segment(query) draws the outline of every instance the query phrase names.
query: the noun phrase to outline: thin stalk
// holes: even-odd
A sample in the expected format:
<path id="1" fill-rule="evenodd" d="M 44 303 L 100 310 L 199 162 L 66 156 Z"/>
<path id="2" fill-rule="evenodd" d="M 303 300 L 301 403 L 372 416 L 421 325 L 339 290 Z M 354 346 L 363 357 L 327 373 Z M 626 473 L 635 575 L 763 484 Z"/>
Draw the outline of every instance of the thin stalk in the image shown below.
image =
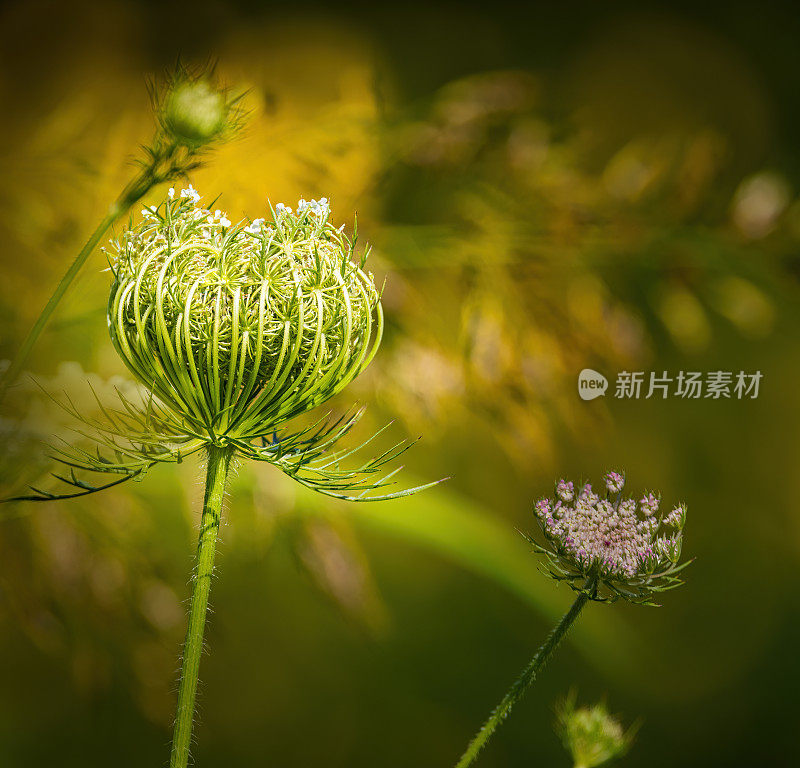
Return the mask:
<path id="1" fill-rule="evenodd" d="M 128 183 L 82 248 L 60 281 L 0 380 L 0 403 L 2 403 L 9 387 L 15 382 L 22 370 L 36 342 L 71 284 L 97 245 L 114 223 L 124 216 L 135 203 L 139 200 L 154 186 L 167 178 L 167 174 L 158 170 L 158 163 L 155 159 L 151 164 L 147 166 Z M 176 147 L 170 146 L 161 162 L 171 161 Z M 172 167 L 168 175 L 175 173 Z"/>
<path id="2" fill-rule="evenodd" d="M 208 461 L 205 492 L 189 615 L 189 620 L 183 655 L 170 763 L 170 768 L 186 768 L 188 764 L 192 733 L 200 662 L 203 646 L 204 630 L 223 500 L 233 449 L 211 446 L 208 450 Z"/>
<path id="3" fill-rule="evenodd" d="M 564 615 L 538 650 L 531 661 L 512 685 L 502 700 L 492 712 L 487 720 L 469 744 L 465 752 L 457 764 L 456 768 L 465 768 L 473 763 L 480 751 L 485 745 L 498 727 L 508 715 L 515 703 L 519 701 L 552 655 L 588 600 L 593 587 L 593 583 L 587 585 L 586 591 L 580 593 L 570 608 Z"/>

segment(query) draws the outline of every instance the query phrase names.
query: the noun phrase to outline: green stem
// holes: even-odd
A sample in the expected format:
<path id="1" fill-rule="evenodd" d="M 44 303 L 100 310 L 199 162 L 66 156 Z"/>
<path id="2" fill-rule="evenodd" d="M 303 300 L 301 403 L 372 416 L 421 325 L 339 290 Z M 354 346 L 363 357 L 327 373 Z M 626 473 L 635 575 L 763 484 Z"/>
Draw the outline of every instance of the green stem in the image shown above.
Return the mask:
<path id="1" fill-rule="evenodd" d="M 204 630 L 224 493 L 232 455 L 232 449 L 211 446 L 208 450 L 208 461 L 205 493 L 193 586 L 189 612 L 189 620 L 183 655 L 170 763 L 170 768 L 187 768 L 189 757 L 200 662 L 203 646 Z"/>
<path id="2" fill-rule="evenodd" d="M 78 273 L 86 260 L 106 232 L 118 216 L 112 208 L 101 222 L 79 253 L 57 286 L 54 292 L 35 322 L 17 353 L 4 373 L 0 382 L 0 403 L 4 398 L 8 387 L 15 382 L 28 358 L 33 347 L 56 307 L 63 297 L 67 289 Z"/>
<path id="3" fill-rule="evenodd" d="M 166 175 L 157 172 L 157 161 L 153 160 L 152 164 L 146 167 L 128 183 L 76 257 L 59 283 L 0 380 L 0 403 L 2 403 L 9 387 L 14 383 L 20 374 L 35 344 L 70 285 L 80 271 L 86 261 L 105 234 L 114 223 L 127 213 L 129 209 L 155 185 L 166 179 Z M 174 153 L 174 146 L 167 149 L 166 157 L 171 158 Z"/>
<path id="4" fill-rule="evenodd" d="M 469 744 L 465 752 L 457 764 L 456 768 L 465 768 L 473 763 L 481 749 L 483 748 L 497 728 L 508 715 L 514 705 L 523 695 L 554 652 L 588 600 L 594 584 L 586 586 L 586 591 L 580 593 L 571 606 L 538 650 L 531 661 L 512 685 L 507 693 Z"/>

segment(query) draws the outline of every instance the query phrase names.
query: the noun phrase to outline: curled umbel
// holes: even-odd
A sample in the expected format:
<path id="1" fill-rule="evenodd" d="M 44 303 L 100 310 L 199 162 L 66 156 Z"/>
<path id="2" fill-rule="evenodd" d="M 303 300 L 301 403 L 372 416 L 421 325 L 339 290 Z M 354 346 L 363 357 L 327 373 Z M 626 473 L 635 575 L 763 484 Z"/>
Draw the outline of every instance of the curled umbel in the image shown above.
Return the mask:
<path id="1" fill-rule="evenodd" d="M 336 395 L 368 365 L 380 342 L 384 318 L 372 276 L 363 270 L 365 259 L 353 261 L 354 241 L 330 223 L 328 201 L 300 201 L 296 210 L 280 204 L 270 210 L 270 217 L 233 226 L 224 212 L 205 209 L 192 187 L 177 193 L 172 189 L 162 205 L 143 209 L 141 223 L 124 231 L 110 255 L 114 277 L 107 314 L 113 343 L 132 374 L 183 421 L 183 429 L 195 437 L 223 444 L 230 438 L 246 440 L 261 435 Z"/>
<path id="2" fill-rule="evenodd" d="M 108 254 L 112 277 L 107 318 L 112 342 L 141 387 L 141 401 L 119 392 L 119 408 L 98 402 L 102 417 L 85 416 L 68 403 L 64 405 L 83 425 L 78 443 L 50 446 L 55 459 L 68 467 L 67 474 L 53 474 L 59 484 L 54 490 L 38 489 L 15 500 L 49 500 L 87 495 L 138 477 L 158 463 L 178 462 L 197 452 L 221 449 L 227 457 L 267 462 L 312 490 L 335 498 L 370 501 L 406 496 L 430 485 L 394 490 L 396 472 L 386 467 L 411 445 L 405 440 L 352 467 L 344 462 L 383 432 L 382 428 L 354 449 L 339 451 L 338 443 L 360 420 L 364 408 L 351 410 L 337 418 L 325 414 L 289 422 L 331 399 L 367 367 L 380 345 L 384 319 L 373 276 L 363 270 L 370 249 L 354 259 L 355 240 L 331 223 L 327 200 L 300 201 L 295 211 L 281 203 L 270 209 L 270 217 L 233 224 L 224 212 L 203 207 L 199 194 L 191 186 L 177 193 L 173 188 L 161 204 L 143 208 L 139 222 L 130 224 L 112 244 Z M 111 474 L 116 479 L 99 485 L 91 473 Z"/>

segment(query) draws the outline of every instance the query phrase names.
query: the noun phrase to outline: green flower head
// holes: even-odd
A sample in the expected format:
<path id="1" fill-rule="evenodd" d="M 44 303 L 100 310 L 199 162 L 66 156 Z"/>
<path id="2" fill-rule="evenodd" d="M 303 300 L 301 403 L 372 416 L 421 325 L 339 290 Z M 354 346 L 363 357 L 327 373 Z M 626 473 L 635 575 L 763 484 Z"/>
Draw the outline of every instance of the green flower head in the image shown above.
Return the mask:
<path id="1" fill-rule="evenodd" d="M 384 474 L 386 464 L 409 447 L 404 441 L 353 469 L 339 463 L 357 451 L 336 452 L 335 445 L 359 420 L 364 409 L 353 410 L 335 421 L 326 417 L 299 428 L 285 424 L 335 396 L 366 368 L 380 345 L 384 316 L 372 275 L 364 270 L 369 248 L 354 261 L 355 239 L 331 223 L 328 200 L 299 201 L 296 210 L 278 203 L 267 218 L 234 224 L 223 211 L 206 209 L 192 185 L 177 193 L 173 188 L 159 205 L 144 207 L 138 224 L 130 224 L 107 252 L 113 277 L 108 306 L 108 322 L 112 343 L 145 392 L 141 403 L 120 392 L 121 409 L 100 404 L 103 419 L 88 419 L 67 404 L 67 409 L 91 428 L 80 433 L 98 444 L 93 451 L 77 445 L 55 448 L 56 458 L 70 467 L 69 476 L 54 475 L 71 488 L 65 495 L 38 490 L 22 499 L 41 500 L 86 495 L 139 475 L 156 463 L 181 461 L 185 456 L 213 447 L 225 449 L 230 455 L 270 463 L 303 485 L 332 497 L 366 501 L 404 496 L 428 486 L 375 494 L 392 483 L 396 470 Z M 122 477 L 99 487 L 84 481 L 74 470 L 116 474 Z"/>
<path id="2" fill-rule="evenodd" d="M 352 260 L 354 242 L 331 224 L 327 201 L 300 202 L 296 212 L 279 203 L 268 222 L 262 219 L 234 226 L 224 212 L 205 210 L 192 186 L 177 194 L 173 190 L 160 206 L 144 209 L 141 223 L 126 230 L 114 246 L 108 318 L 112 341 L 131 372 L 183 421 L 192 434 L 219 444 L 230 438 L 248 439 L 271 432 L 283 422 L 317 406 L 338 393 L 366 367 L 381 341 L 382 311 L 372 276 Z"/>

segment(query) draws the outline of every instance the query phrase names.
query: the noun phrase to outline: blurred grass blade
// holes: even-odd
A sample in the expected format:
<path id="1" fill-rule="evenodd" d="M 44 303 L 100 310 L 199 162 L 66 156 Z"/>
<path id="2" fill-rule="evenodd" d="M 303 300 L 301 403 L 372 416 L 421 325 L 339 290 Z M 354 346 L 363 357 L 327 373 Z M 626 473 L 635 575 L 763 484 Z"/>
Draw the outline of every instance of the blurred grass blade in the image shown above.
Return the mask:
<path id="1" fill-rule="evenodd" d="M 320 507 L 318 498 L 305 491 L 299 507 L 304 514 L 350 515 L 361 526 L 404 539 L 429 550 L 451 562 L 492 581 L 514 594 L 548 621 L 553 621 L 562 615 L 572 596 L 567 590 L 560 590 L 540 571 L 538 559 L 508 521 L 453 491 L 444 484 L 401 502 L 389 501 L 372 505 L 350 505 L 344 513 L 332 506 Z M 606 672 L 614 672 L 629 665 L 631 634 L 625 631 L 624 620 L 618 611 L 598 610 L 590 613 L 574 628 L 567 640 L 594 666 Z"/>
<path id="2" fill-rule="evenodd" d="M 19 350 L 4 373 L 0 382 L 0 404 L 4 399 L 8 388 L 18 377 L 41 333 L 72 282 L 89 256 L 110 227 L 123 212 L 115 205 L 100 223 L 74 260 L 67 271 L 58 284 L 55 290 L 32 327 Z"/>

